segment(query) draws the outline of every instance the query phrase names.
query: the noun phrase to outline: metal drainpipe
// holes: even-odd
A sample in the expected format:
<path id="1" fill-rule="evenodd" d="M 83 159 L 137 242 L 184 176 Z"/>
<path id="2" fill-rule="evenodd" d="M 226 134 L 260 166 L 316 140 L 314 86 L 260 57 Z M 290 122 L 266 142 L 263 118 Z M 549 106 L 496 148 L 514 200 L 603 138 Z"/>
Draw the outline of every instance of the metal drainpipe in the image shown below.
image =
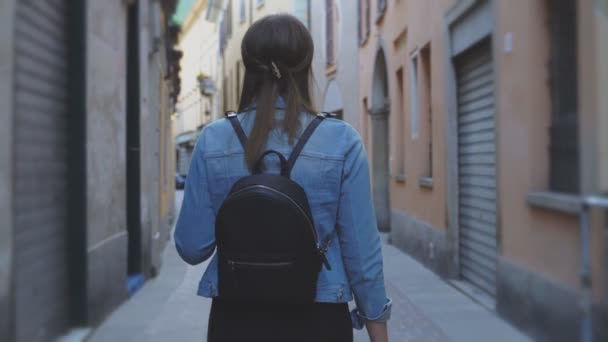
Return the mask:
<path id="1" fill-rule="evenodd" d="M 592 207 L 608 209 L 608 197 L 587 196 L 582 199 L 582 205 L 580 217 L 581 258 L 581 272 L 580 277 L 582 288 L 582 296 L 581 300 L 582 308 L 582 313 L 580 337 L 582 342 L 593 342 L 593 336 L 592 300 L 592 281 L 590 249 L 590 232 L 589 213 Z"/>

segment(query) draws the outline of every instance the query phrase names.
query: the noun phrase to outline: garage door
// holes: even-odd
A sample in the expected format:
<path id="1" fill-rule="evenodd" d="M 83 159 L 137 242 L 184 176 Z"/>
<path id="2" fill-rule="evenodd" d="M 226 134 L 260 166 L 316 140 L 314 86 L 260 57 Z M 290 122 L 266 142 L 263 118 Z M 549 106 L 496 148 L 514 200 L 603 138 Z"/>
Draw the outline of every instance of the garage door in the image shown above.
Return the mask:
<path id="1" fill-rule="evenodd" d="M 487 42 L 473 48 L 456 59 L 458 94 L 458 119 L 459 213 L 459 248 L 461 277 L 478 289 L 492 296 L 495 296 L 497 246 L 496 225 L 496 155 L 495 132 L 495 108 L 493 68 L 490 42 Z"/>
<path id="2" fill-rule="evenodd" d="M 17 2 L 15 41 L 15 203 L 15 309 L 16 341 L 50 340 L 49 337 L 66 328 L 68 320 L 67 231 L 67 112 L 66 11 L 65 1 L 55 0 L 51 1 L 23 0 Z"/>

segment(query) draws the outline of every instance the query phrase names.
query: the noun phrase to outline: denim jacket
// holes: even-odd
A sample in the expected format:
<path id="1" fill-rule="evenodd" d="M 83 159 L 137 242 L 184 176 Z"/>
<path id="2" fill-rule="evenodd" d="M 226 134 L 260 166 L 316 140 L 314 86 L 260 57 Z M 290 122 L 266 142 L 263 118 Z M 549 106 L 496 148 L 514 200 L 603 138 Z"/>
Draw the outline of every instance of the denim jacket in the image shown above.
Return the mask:
<path id="1" fill-rule="evenodd" d="M 365 321 L 385 321 L 389 319 L 392 301 L 387 298 L 384 281 L 381 246 L 370 190 L 370 179 L 367 156 L 358 132 L 346 123 L 335 119 L 326 119 L 320 125 L 305 146 L 292 171 L 292 178 L 304 188 L 308 196 L 316 228 L 321 240 L 328 236 L 336 229 L 336 233 L 327 253 L 331 271 L 323 267 L 318 280 L 316 302 L 345 303 L 355 299 L 357 307 L 351 314 L 354 328 L 361 329 Z M 217 257 L 214 253 L 215 247 L 215 217 L 231 186 L 240 178 L 249 174 L 244 158 L 244 151 L 228 120 L 222 119 L 207 126 L 201 134 L 196 145 L 186 183 L 184 198 L 174 236 L 178 253 L 188 263 L 194 265 L 212 258 L 199 284 L 198 291 L 199 296 L 212 298 L 218 295 Z M 267 148 L 277 150 L 287 157 L 292 149 L 284 132 L 278 128 L 270 132 Z M 248 135 L 253 125 L 255 109 L 237 116 Z M 278 172 L 278 161 L 269 156 L 266 161 L 266 172 Z M 312 120 L 313 115 L 301 113 L 300 118 L 303 128 Z M 279 106 L 276 117 L 280 120 L 283 113 Z"/>

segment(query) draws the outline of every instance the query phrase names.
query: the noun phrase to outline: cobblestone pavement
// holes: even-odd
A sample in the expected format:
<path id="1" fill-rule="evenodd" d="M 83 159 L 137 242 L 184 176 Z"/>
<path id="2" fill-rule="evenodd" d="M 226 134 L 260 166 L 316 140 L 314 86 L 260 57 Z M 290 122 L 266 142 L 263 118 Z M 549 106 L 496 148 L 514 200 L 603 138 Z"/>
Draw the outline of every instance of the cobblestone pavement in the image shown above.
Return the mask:
<path id="1" fill-rule="evenodd" d="M 528 338 L 497 317 L 495 313 L 477 304 L 455 288 L 448 284 L 407 255 L 394 247 L 386 243 L 383 247 L 387 291 L 394 302 L 392 316 L 389 325 L 390 342 L 429 342 L 440 341 L 487 342 L 507 342 L 530 341 Z M 164 253 L 161 271 L 158 277 L 147 282 L 143 288 L 117 310 L 99 327 L 94 332 L 88 341 L 95 342 L 205 341 L 210 300 L 195 295 L 196 287 L 206 264 L 193 267 L 182 262 L 170 241 Z M 355 331 L 355 342 L 370 341 L 365 331 Z M 176 201 L 179 208 L 181 202 L 181 192 L 178 192 Z"/>

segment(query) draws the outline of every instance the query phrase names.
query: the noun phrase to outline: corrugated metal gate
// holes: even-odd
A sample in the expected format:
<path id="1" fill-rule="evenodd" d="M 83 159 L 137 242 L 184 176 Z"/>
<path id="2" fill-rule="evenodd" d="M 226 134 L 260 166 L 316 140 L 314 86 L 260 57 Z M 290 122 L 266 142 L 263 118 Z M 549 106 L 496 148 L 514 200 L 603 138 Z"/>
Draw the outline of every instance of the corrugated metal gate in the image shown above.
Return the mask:
<path id="1" fill-rule="evenodd" d="M 66 0 L 43 1 L 24 0 L 17 2 L 15 41 L 15 195 L 15 316 L 17 341 L 49 340 L 51 336 L 68 326 L 67 224 L 67 147 L 67 73 L 67 43 Z"/>
<path id="2" fill-rule="evenodd" d="M 496 220 L 496 160 L 494 84 L 491 46 L 489 42 L 484 42 L 456 59 L 456 67 L 458 90 L 458 122 L 459 210 L 460 272 L 463 279 L 490 295 L 495 297 L 497 245 Z"/>

